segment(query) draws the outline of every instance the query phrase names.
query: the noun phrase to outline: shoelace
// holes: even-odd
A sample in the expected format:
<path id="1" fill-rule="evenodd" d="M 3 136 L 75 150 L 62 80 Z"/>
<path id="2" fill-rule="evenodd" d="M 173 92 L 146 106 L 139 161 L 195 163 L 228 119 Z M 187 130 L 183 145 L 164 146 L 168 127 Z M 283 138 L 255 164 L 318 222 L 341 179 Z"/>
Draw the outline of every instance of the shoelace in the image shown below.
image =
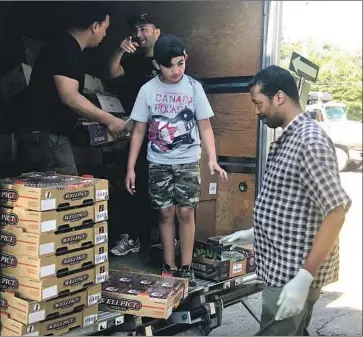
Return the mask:
<path id="1" fill-rule="evenodd" d="M 122 239 L 116 242 L 116 247 L 114 248 L 122 247 L 120 248 L 125 248 L 126 244 L 125 246 L 125 241 Z"/>
<path id="2" fill-rule="evenodd" d="M 193 280 L 194 276 L 194 275 L 192 271 L 186 270 L 187 271 L 183 271 L 182 274 L 183 278 L 192 278 Z"/>

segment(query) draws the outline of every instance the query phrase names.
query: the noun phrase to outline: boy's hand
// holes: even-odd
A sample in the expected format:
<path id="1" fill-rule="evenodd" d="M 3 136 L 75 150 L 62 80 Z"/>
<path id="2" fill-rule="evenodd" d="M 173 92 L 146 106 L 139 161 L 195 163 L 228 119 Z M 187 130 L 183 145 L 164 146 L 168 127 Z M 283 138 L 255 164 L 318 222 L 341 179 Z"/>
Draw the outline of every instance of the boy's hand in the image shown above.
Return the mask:
<path id="1" fill-rule="evenodd" d="M 136 193 L 135 184 L 136 179 L 136 175 L 134 170 L 129 170 L 127 173 L 125 180 L 125 185 L 128 192 L 132 195 Z"/>
<path id="2" fill-rule="evenodd" d="M 228 181 L 228 177 L 227 172 L 220 167 L 216 161 L 210 161 L 208 164 L 210 171 L 211 175 L 214 175 L 214 171 L 215 172 L 219 173 L 220 177 L 221 177 L 222 181 Z"/>

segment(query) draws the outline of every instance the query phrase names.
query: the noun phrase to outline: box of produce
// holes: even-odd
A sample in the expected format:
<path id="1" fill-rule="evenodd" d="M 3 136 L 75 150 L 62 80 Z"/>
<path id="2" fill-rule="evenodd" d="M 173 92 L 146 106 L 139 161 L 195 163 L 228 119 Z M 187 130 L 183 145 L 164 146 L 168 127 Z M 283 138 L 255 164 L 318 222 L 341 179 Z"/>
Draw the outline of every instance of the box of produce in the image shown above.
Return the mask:
<path id="1" fill-rule="evenodd" d="M 91 204 L 95 202 L 108 199 L 108 181 L 87 176 L 82 177 L 74 176 L 59 175 L 55 173 L 33 172 L 29 172 L 15 178 L 0 179 L 0 205 L 11 207 L 20 206 L 26 209 L 36 211 L 47 211 Z"/>
<path id="2" fill-rule="evenodd" d="M 195 240 L 193 254 L 193 268 L 195 271 L 196 276 L 207 279 L 219 281 L 235 277 L 254 272 L 255 268 L 255 258 L 252 250 L 240 247 L 240 246 L 214 244 L 215 243 Z"/>
<path id="3" fill-rule="evenodd" d="M 101 308 L 108 310 L 120 311 L 125 314 L 136 315 L 142 317 L 147 317 L 167 319 L 171 314 L 173 309 L 177 307 L 182 299 L 187 296 L 188 290 L 188 280 L 161 276 L 150 274 L 137 273 L 114 270 L 109 270 L 109 278 L 102 286 L 102 295 Z"/>

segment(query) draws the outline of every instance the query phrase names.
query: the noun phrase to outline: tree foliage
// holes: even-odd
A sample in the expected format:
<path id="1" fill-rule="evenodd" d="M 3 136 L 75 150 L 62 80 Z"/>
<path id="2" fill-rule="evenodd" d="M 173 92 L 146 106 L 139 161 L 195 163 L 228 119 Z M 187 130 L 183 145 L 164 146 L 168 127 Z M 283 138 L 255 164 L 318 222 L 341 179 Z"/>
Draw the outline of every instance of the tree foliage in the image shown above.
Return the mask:
<path id="1" fill-rule="evenodd" d="M 352 52 L 347 52 L 332 44 L 324 43 L 319 43 L 309 39 L 306 41 L 291 41 L 283 40 L 281 45 L 280 62 L 281 66 L 288 69 L 292 53 L 294 51 L 300 54 L 319 66 L 320 68 L 317 82 L 312 84 L 311 91 L 318 91 L 327 92 L 331 94 L 334 100 L 340 101 L 346 104 L 348 108 L 348 115 L 351 120 L 362 120 L 362 48 Z"/>

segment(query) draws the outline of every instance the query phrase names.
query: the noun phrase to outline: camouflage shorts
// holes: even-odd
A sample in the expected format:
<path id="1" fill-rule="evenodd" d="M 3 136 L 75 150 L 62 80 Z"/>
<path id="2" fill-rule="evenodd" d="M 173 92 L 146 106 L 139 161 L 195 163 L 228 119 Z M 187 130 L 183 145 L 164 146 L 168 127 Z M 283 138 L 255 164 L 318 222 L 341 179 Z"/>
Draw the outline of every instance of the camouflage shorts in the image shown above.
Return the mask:
<path id="1" fill-rule="evenodd" d="M 196 208 L 199 201 L 200 195 L 200 171 L 199 162 L 189 163 L 191 164 L 169 165 L 164 165 L 152 163 L 149 164 L 149 195 L 153 209 L 161 209 L 177 205 L 188 208 Z"/>

